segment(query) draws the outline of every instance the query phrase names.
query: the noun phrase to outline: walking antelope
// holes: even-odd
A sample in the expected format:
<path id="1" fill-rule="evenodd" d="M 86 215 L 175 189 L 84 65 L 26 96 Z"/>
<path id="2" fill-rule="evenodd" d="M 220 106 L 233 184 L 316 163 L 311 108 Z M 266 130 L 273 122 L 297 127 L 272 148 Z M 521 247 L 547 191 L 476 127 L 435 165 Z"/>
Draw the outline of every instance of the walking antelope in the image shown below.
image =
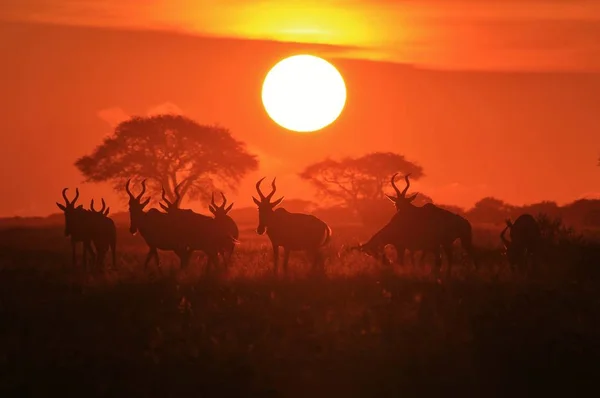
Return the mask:
<path id="1" fill-rule="evenodd" d="M 508 261 L 512 268 L 518 265 L 523 264 L 529 256 L 537 254 L 541 240 L 541 233 L 539 225 L 533 216 L 529 214 L 521 214 L 513 224 L 510 219 L 506 220 L 506 226 L 502 231 L 500 236 L 505 248 Z M 506 238 L 505 233 L 510 228 L 510 240 Z"/>
<path id="2" fill-rule="evenodd" d="M 96 210 L 94 207 L 94 199 L 91 200 L 89 213 L 92 218 L 94 227 L 94 235 L 93 240 L 97 256 L 96 260 L 98 265 L 102 265 L 106 254 L 109 248 L 110 248 L 112 256 L 112 264 L 113 268 L 116 267 L 116 228 L 113 220 L 108 217 L 110 208 L 107 208 L 103 197 L 101 200 L 102 206 L 100 210 Z"/>
<path id="3" fill-rule="evenodd" d="M 62 189 L 62 196 L 65 202 L 64 205 L 60 203 L 56 202 L 58 208 L 64 212 L 65 218 L 65 236 L 71 238 L 72 256 L 73 265 L 77 265 L 76 252 L 76 247 L 77 243 L 81 242 L 83 246 L 82 263 L 84 267 L 87 265 L 87 256 L 89 253 L 93 262 L 95 254 L 91 244 L 93 236 L 93 231 L 89 226 L 88 212 L 84 210 L 82 205 L 75 206 L 79 196 L 79 191 L 77 187 L 74 199 L 70 202 L 66 195 L 68 188 Z"/>
<path id="4" fill-rule="evenodd" d="M 237 225 L 233 219 L 227 214 L 232 208 L 234 203 L 233 202 L 226 207 L 228 201 L 222 191 L 220 193 L 223 201 L 221 205 L 216 205 L 214 198 L 214 192 L 211 196 L 211 203 L 209 206 L 209 211 L 213 214 L 219 228 L 223 230 L 237 240 L 239 237 L 239 230 Z M 231 258 L 236 244 L 232 242 L 218 249 L 221 255 L 225 264 L 227 264 Z"/>
<path id="5" fill-rule="evenodd" d="M 446 210 L 429 203 L 421 207 L 417 207 L 411 204 L 417 194 L 406 197 L 406 193 L 410 185 L 409 176 L 405 176 L 406 187 L 401 193 L 398 189 L 398 194 L 394 201 L 397 207 L 397 211 L 388 224 L 377 233 L 366 243 L 358 247 L 362 250 L 367 252 L 375 250 L 373 244 L 387 240 L 387 243 L 402 242 L 407 249 L 414 250 L 421 250 L 433 253 L 435 257 L 435 270 L 438 274 L 442 263 L 441 253 L 442 249 L 446 254 L 448 262 L 447 274 L 450 276 L 453 259 L 453 244 L 456 239 L 460 239 L 462 247 L 469 255 L 476 268 L 477 264 L 473 256 L 472 239 L 472 231 L 470 223 L 462 217 Z M 393 182 L 397 174 L 392 177 Z"/>
<path id="6" fill-rule="evenodd" d="M 182 267 L 186 265 L 190 254 L 189 250 L 183 236 L 179 233 L 176 225 L 168 214 L 163 213 L 154 208 L 144 212 L 144 209 L 150 201 L 150 197 L 142 202 L 142 197 L 146 191 L 145 179 L 142 182 L 142 190 L 138 196 L 134 196 L 130 189 L 130 180 L 128 180 L 125 187 L 129 197 L 130 228 L 130 232 L 133 236 L 139 231 L 141 235 L 149 247 L 149 251 L 144 264 L 146 268 L 152 258 L 155 259 L 157 266 L 161 266 L 157 250 L 174 251 L 180 259 Z"/>
<path id="7" fill-rule="evenodd" d="M 283 247 L 284 251 L 283 267 L 286 274 L 290 251 L 304 251 L 313 256 L 313 269 L 323 261 L 322 247 L 330 241 L 332 233 L 331 228 L 323 221 L 312 215 L 289 212 L 283 208 L 273 209 L 283 201 L 284 196 L 272 202 L 272 198 L 276 191 L 275 177 L 271 183 L 272 191 L 267 196 L 263 195 L 260 186 L 264 177 L 255 184 L 260 200 L 253 196 L 254 203 L 258 206 L 259 218 L 257 232 L 260 236 L 266 232 L 272 244 L 274 260 L 274 270 L 277 274 L 278 267 L 279 247 Z"/>
<path id="8" fill-rule="evenodd" d="M 221 251 L 226 249 L 232 252 L 235 244 L 238 243 L 237 238 L 228 228 L 226 224 L 219 220 L 202 214 L 196 213 L 189 209 L 180 209 L 179 206 L 181 199 L 179 185 L 175 187 L 175 200 L 172 202 L 167 199 L 164 188 L 162 190 L 162 198 L 166 205 L 160 204 L 161 208 L 165 210 L 166 214 L 173 223 L 177 233 L 182 235 L 182 242 L 184 242 L 187 252 L 186 263 L 194 250 L 201 250 L 207 255 L 209 267 L 218 265 L 218 255 Z"/>

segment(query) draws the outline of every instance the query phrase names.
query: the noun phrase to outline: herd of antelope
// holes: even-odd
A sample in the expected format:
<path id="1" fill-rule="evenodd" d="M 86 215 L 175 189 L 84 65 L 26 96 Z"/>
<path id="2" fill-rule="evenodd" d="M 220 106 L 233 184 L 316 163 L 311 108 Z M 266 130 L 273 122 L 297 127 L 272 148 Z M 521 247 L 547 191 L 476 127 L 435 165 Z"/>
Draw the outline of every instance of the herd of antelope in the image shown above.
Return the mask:
<path id="1" fill-rule="evenodd" d="M 146 192 L 146 179 L 141 184 L 141 191 L 136 196 L 132 193 L 129 180 L 124 188 L 129 196 L 130 233 L 135 234 L 139 231 L 149 248 L 144 264 L 146 267 L 153 258 L 160 265 L 158 250 L 171 251 L 178 255 L 182 267 L 187 265 L 194 251 L 202 251 L 207 255 L 208 267 L 218 266 L 220 256 L 224 265 L 228 264 L 239 238 L 238 228 L 234 220 L 227 214 L 233 206 L 233 202 L 227 206 L 227 197 L 221 192 L 222 204 L 216 205 L 213 193 L 209 207 L 213 217 L 180 208 L 181 197 L 180 186 L 175 187 L 175 201 L 169 201 L 162 188 L 162 200 L 159 204 L 163 211 L 153 208 L 145 210 L 151 198 L 142 198 Z M 388 262 L 384 249 L 388 244 L 396 248 L 400 265 L 404 264 L 404 252 L 408 249 L 414 264 L 414 252 L 421 251 L 423 256 L 429 253 L 434 255 L 435 261 L 434 271 L 438 276 L 442 263 L 442 252 L 447 256 L 447 274 L 450 275 L 453 260 L 453 244 L 458 238 L 476 270 L 478 266 L 473 252 L 471 224 L 465 218 L 430 203 L 419 207 L 411 204 L 418 194 L 406 195 L 410 185 L 409 174 L 404 177 L 406 185 L 402 192 L 395 184 L 397 173 L 391 177 L 391 184 L 396 196 L 386 195 L 395 207 L 396 211 L 389 221 L 365 243 L 349 248 L 379 259 L 384 263 Z M 258 208 L 258 226 L 256 232 L 260 235 L 266 233 L 272 245 L 274 270 L 277 274 L 279 259 L 279 248 L 283 247 L 283 267 L 286 274 L 290 251 L 303 251 L 311 256 L 313 269 L 324 265 L 323 249 L 331 240 L 332 230 L 325 222 L 312 215 L 290 212 L 281 207 L 274 209 L 283 202 L 283 197 L 272 201 L 277 188 L 275 178 L 271 184 L 271 192 L 265 196 L 261 190 L 263 178 L 255 184 L 259 198 L 251 197 Z M 95 210 L 93 198 L 88 209 L 84 209 L 82 205 L 75 206 L 80 193 L 77 188 L 73 201 L 68 200 L 66 187 L 62 193 L 65 203 L 56 205 L 65 213 L 65 236 L 70 237 L 74 264 L 76 263 L 76 246 L 80 241 L 83 245 L 83 265 L 86 265 L 88 254 L 96 265 L 102 265 L 109 248 L 112 254 L 112 266 L 116 267 L 116 230 L 114 222 L 108 217 L 109 211 L 103 198 L 101 210 Z M 538 224 L 530 214 L 523 214 L 513 223 L 508 219 L 500 237 L 504 245 L 509 264 L 513 267 L 524 263 L 530 256 L 538 251 L 541 236 Z M 510 240 L 505 236 L 510 229 Z"/>

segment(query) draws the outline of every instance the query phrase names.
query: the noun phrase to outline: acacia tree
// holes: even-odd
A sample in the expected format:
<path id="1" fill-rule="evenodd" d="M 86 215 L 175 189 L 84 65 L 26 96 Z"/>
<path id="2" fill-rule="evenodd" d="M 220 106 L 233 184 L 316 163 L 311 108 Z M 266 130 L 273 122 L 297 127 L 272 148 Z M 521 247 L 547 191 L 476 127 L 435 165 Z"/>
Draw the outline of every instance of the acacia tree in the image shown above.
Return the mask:
<path id="1" fill-rule="evenodd" d="M 202 125 L 189 118 L 180 115 L 164 114 L 148 117 L 134 117 L 119 124 L 116 128 L 114 134 L 104 139 L 103 143 L 96 147 L 92 154 L 81 157 L 74 163 L 88 182 L 98 182 L 111 181 L 115 190 L 122 191 L 128 178 L 137 183 L 146 178 L 150 193 L 159 194 L 163 185 L 170 200 L 174 199 L 174 188 L 180 183 L 180 193 L 192 199 L 207 200 L 217 187 L 235 190 L 238 182 L 245 174 L 258 168 L 257 157 L 247 152 L 245 144 L 233 138 L 227 129 L 217 126 Z"/>
<path id="2" fill-rule="evenodd" d="M 377 207 L 381 208 L 382 203 L 385 199 L 385 192 L 390 190 L 390 177 L 396 173 L 404 174 L 411 173 L 411 180 L 418 180 L 424 175 L 422 167 L 408 160 L 402 155 L 390 152 L 375 152 L 357 158 L 347 157 L 338 161 L 329 158 L 308 166 L 299 176 L 313 185 L 321 196 L 348 207 L 356 211 L 365 220 L 373 219 L 372 213 Z M 389 205 L 382 208 L 386 214 L 381 217 L 387 217 L 388 212 L 393 212 L 393 206 Z"/>

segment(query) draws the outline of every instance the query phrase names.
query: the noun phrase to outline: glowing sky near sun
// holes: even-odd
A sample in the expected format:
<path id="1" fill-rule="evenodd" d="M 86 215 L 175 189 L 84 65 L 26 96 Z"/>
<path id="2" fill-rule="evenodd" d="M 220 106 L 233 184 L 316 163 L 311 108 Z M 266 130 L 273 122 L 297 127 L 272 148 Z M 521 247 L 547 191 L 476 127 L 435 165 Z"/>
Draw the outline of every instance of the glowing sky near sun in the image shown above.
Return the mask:
<path id="1" fill-rule="evenodd" d="M 118 211 L 122 192 L 114 192 L 108 184 L 83 184 L 73 161 L 91 150 L 123 120 L 131 116 L 176 111 L 203 123 L 225 125 L 260 158 L 260 170 L 242 180 L 237 193 L 228 194 L 238 207 L 251 206 L 255 180 L 276 175 L 287 198 L 315 199 L 315 191 L 297 176 L 305 166 L 328 157 L 358 156 L 367 152 L 393 150 L 424 166 L 426 177 L 413 186 L 438 202 L 469 207 L 484 196 L 494 196 L 518 205 L 552 199 L 564 204 L 579 197 L 598 196 L 600 137 L 597 133 L 600 84 L 600 72 L 600 2 L 581 0 L 434 0 L 415 1 L 369 0 L 277 1 L 235 0 L 220 1 L 184 0 L 0 0 L 0 47 L 6 55 L 0 63 L 0 77 L 3 82 L 0 109 L 3 126 L 0 149 L 0 179 L 7 194 L 0 196 L 0 215 L 45 215 L 56 211 L 55 198 L 65 186 L 80 186 L 86 201 L 93 197 L 105 197 L 114 211 Z M 340 118 L 318 134 L 290 134 L 268 118 L 261 100 L 261 86 L 269 69 L 280 60 L 295 53 L 311 53 L 332 61 L 343 75 L 349 93 Z M 285 43 L 280 40 L 323 43 L 328 45 Z M 270 38 L 281 42 L 252 40 Z"/>
<path id="2" fill-rule="evenodd" d="M 416 2 L 401 2 L 389 0 L 362 1 L 316 0 L 236 0 L 219 2 L 206 0 L 90 0 L 83 2 L 64 0 L 5 0 L 0 6 L 0 18 L 102 26 L 121 26 L 183 31 L 204 35 L 257 39 L 268 39 L 349 46 L 344 56 L 364 59 L 385 60 L 423 65 L 435 68 L 490 69 L 600 69 L 600 31 L 600 2 L 589 0 L 428 0 Z"/>

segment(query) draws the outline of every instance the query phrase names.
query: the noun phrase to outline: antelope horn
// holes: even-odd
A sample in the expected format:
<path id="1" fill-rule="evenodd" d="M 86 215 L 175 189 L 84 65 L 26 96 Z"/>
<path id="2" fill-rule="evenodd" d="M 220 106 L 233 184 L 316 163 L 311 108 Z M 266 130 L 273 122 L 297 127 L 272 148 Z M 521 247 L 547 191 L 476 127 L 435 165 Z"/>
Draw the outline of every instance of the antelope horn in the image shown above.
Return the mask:
<path id="1" fill-rule="evenodd" d="M 263 200 L 265 199 L 265 197 L 260 188 L 260 186 L 262 182 L 266 177 L 263 177 L 257 182 L 255 186 L 258 194 L 259 194 L 260 199 Z"/>
<path id="2" fill-rule="evenodd" d="M 135 197 L 130 190 L 130 185 L 131 179 L 128 179 L 126 184 L 125 187 L 126 191 L 130 197 L 131 199 L 135 199 Z"/>
<path id="3" fill-rule="evenodd" d="M 225 208 L 226 203 L 227 205 L 227 200 L 223 192 L 221 191 L 220 193 L 222 197 L 223 201 L 222 206 L 221 204 L 221 208 Z"/>
<path id="4" fill-rule="evenodd" d="M 97 212 L 94 207 L 94 199 L 91 199 L 90 206 L 90 210 L 94 211 L 92 212 Z"/>
<path id="5" fill-rule="evenodd" d="M 178 204 L 180 203 L 181 197 L 180 189 L 183 184 L 184 181 L 181 181 L 180 183 L 176 185 L 174 189 L 175 197 L 175 203 Z"/>
<path id="6" fill-rule="evenodd" d="M 511 242 L 505 236 L 505 234 L 508 228 L 509 228 L 507 225 L 502 231 L 500 235 L 500 237 L 502 241 L 506 248 L 507 248 L 510 246 Z"/>
<path id="7" fill-rule="evenodd" d="M 402 197 L 402 195 L 400 191 L 396 185 L 395 183 L 395 179 L 398 174 L 399 173 L 395 173 L 391 178 L 391 184 L 394 189 L 396 193 L 397 197 L 398 198 Z"/>
<path id="8" fill-rule="evenodd" d="M 70 203 L 66 195 L 66 190 L 67 192 L 68 188 L 64 188 L 62 191 L 62 196 L 64 199 L 66 203 L 66 205 L 69 205 Z"/>
<path id="9" fill-rule="evenodd" d="M 78 188 L 75 189 L 76 193 L 76 194 L 73 200 L 70 204 L 75 205 L 76 202 L 79 197 L 79 192 Z"/>
<path id="10" fill-rule="evenodd" d="M 275 177 L 272 182 L 271 187 L 272 187 L 272 191 L 267 197 L 268 200 L 270 201 L 274 194 L 275 194 L 276 190 L 276 186 L 275 181 L 276 183 L 276 177 Z"/>
<path id="11" fill-rule="evenodd" d="M 169 207 L 172 206 L 172 202 L 169 201 L 166 196 L 166 192 L 164 186 L 162 186 L 162 199 Z"/>
<path id="12" fill-rule="evenodd" d="M 102 213 L 104 212 L 106 208 L 106 204 L 104 199 L 102 197 L 101 199 L 102 207 L 100 211 L 98 212 Z"/>
<path id="13" fill-rule="evenodd" d="M 217 206 L 214 199 L 214 193 L 215 192 L 211 193 L 211 205 L 216 208 L 217 208 Z"/>
<path id="14" fill-rule="evenodd" d="M 408 190 L 410 186 L 409 177 L 412 174 L 410 173 L 409 173 L 405 176 L 406 186 L 402 192 L 401 194 L 403 198 L 404 196 L 405 198 L 406 193 Z"/>
<path id="15" fill-rule="evenodd" d="M 140 194 L 135 198 L 138 200 L 140 200 L 146 191 L 146 179 L 144 179 L 141 184 L 142 184 L 142 190 Z"/>

